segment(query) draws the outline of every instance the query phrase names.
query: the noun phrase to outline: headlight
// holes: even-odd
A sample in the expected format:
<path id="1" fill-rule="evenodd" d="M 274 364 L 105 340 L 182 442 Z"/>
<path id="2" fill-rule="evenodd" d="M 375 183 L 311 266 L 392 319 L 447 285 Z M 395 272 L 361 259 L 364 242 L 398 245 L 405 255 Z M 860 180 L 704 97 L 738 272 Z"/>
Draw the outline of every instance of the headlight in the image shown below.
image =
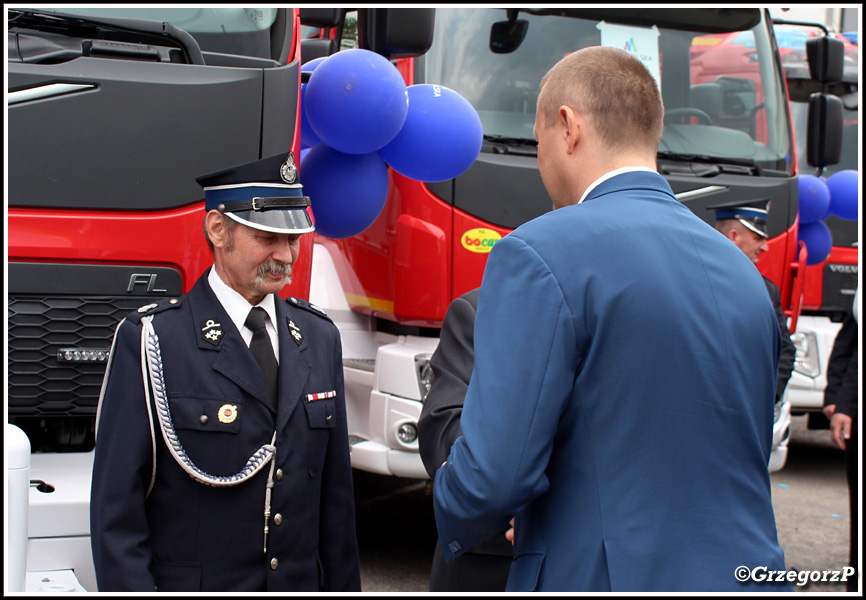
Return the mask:
<path id="1" fill-rule="evenodd" d="M 413 423 L 404 423 L 398 428 L 397 435 L 398 439 L 405 444 L 412 444 L 417 438 L 418 434 L 416 425 Z"/>
<path id="2" fill-rule="evenodd" d="M 418 380 L 419 389 L 422 402 L 423 402 L 430 390 L 433 379 L 433 372 L 430 363 L 431 354 L 417 354 L 415 358 L 416 373 Z"/>
<path id="3" fill-rule="evenodd" d="M 803 332 L 798 332 L 791 335 L 791 339 L 795 346 L 796 352 L 794 367 L 795 371 L 809 377 L 814 378 L 820 374 L 817 339 L 815 333 L 811 331 Z"/>

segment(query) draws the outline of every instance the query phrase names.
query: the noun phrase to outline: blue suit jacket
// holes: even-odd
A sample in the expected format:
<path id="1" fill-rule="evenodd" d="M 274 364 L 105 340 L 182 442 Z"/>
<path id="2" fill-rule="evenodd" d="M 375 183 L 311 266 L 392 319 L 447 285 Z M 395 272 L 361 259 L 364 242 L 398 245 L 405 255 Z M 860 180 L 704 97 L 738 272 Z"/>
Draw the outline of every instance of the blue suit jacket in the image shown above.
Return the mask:
<path id="1" fill-rule="evenodd" d="M 145 499 L 153 468 L 153 447 L 141 376 L 140 343 L 142 313 L 133 313 L 119 327 L 100 409 L 91 494 L 91 537 L 99 591 L 281 591 L 361 591 L 339 335 L 332 322 L 303 302 L 276 301 L 280 356 L 278 409 L 273 409 L 264 376 L 242 338 L 210 288 L 205 274 L 190 292 L 173 304 L 166 301 L 148 311 L 159 338 L 172 423 L 183 449 L 198 469 L 215 476 L 232 476 L 243 469 L 248 459 L 278 431 L 267 555 L 264 551 L 264 510 L 269 464 L 248 480 L 232 487 L 210 487 L 191 478 L 171 455 L 156 422 L 156 480 L 151 494 Z M 220 421 L 221 406 L 234 405 L 234 417 Z M 306 395 L 333 392 L 334 396 L 308 401 Z M 220 335 L 212 335 L 208 322 L 219 324 Z"/>
<path id="2" fill-rule="evenodd" d="M 734 575 L 738 566 L 784 569 L 784 556 L 777 539 L 767 466 L 771 447 L 774 393 L 781 338 L 775 314 L 760 274 L 740 250 L 675 199 L 666 181 L 655 173 L 633 172 L 616 176 L 598 185 L 583 203 L 554 211 L 523 225 L 495 245 L 485 271 L 475 327 L 476 361 L 461 419 L 462 435 L 434 479 L 434 508 L 442 547 L 447 559 L 500 531 L 515 515 L 515 555 L 507 590 L 614 591 L 791 590 L 790 585 L 740 585 Z"/>

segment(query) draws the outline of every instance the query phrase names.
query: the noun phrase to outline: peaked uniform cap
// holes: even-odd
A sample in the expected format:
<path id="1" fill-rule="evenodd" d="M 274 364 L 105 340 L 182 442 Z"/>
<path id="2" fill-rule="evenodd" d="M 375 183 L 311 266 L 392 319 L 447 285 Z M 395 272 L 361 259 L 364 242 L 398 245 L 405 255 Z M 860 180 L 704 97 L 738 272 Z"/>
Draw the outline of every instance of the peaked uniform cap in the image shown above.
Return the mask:
<path id="1" fill-rule="evenodd" d="M 769 237 L 766 230 L 766 224 L 769 207 L 769 199 L 763 197 L 762 199 L 746 200 L 739 200 L 705 207 L 709 210 L 711 209 L 716 211 L 716 220 L 735 219 L 748 229 L 765 238 Z"/>
<path id="2" fill-rule="evenodd" d="M 300 234 L 314 231 L 314 226 L 308 209 L 310 205 L 309 198 L 303 195 L 303 187 L 299 181 L 292 151 L 197 177 L 196 181 L 205 191 L 205 211 L 217 210 L 236 221 L 253 228 L 276 233 Z"/>

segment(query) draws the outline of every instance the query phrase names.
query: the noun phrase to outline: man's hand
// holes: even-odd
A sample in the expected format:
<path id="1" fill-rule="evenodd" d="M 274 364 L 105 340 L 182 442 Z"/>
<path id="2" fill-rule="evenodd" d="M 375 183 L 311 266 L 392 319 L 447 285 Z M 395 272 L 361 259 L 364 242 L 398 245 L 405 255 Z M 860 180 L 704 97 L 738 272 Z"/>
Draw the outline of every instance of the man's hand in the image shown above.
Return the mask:
<path id="1" fill-rule="evenodd" d="M 510 541 L 513 546 L 514 542 L 514 520 L 513 518 L 510 522 L 511 527 L 506 531 L 505 535 L 506 539 Z"/>
<path id="2" fill-rule="evenodd" d="M 846 445 L 845 440 L 850 438 L 853 419 L 849 416 L 838 412 L 834 412 L 830 422 L 831 438 L 834 444 L 845 451 Z"/>
<path id="3" fill-rule="evenodd" d="M 835 413 L 836 406 L 837 405 L 834 404 L 830 405 L 824 406 L 822 410 L 827 419 L 831 419 L 834 413 Z"/>

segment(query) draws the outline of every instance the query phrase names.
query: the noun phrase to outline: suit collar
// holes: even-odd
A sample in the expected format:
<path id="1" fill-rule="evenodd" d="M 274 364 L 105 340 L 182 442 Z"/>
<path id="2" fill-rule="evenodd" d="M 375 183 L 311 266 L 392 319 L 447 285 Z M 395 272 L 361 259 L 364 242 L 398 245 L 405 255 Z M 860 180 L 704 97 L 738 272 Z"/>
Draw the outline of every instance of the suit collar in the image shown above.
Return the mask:
<path id="1" fill-rule="evenodd" d="M 586 195 L 583 201 L 589 201 L 607 194 L 628 189 L 653 189 L 669 195 L 672 199 L 676 200 L 668 181 L 656 172 L 647 170 L 632 170 L 625 172 L 612 172 L 608 177 L 597 180 Z"/>
<path id="2" fill-rule="evenodd" d="M 587 187 L 578 203 L 579 204 L 584 201 L 594 188 L 609 179 L 618 175 L 631 172 L 656 172 L 647 167 L 639 166 L 626 166 L 607 172 L 593 182 Z"/>

